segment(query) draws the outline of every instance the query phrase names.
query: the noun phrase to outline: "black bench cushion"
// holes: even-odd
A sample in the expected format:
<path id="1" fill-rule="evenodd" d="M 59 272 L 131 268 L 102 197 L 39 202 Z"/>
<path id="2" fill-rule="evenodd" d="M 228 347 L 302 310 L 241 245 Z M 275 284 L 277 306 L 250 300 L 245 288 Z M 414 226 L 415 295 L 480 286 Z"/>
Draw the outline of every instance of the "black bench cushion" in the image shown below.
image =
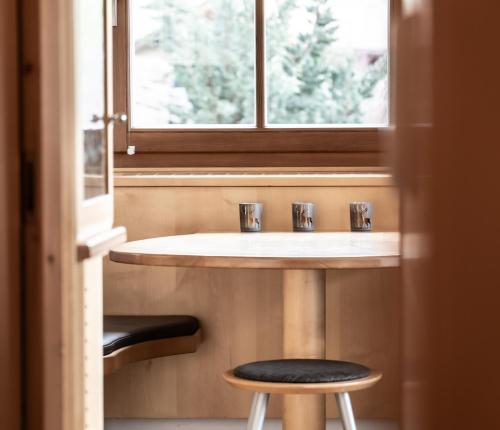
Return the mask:
<path id="1" fill-rule="evenodd" d="M 147 341 L 192 335 L 199 329 L 199 322 L 195 317 L 182 315 L 173 315 L 169 316 L 104 316 L 103 351 L 104 357 L 121 348 Z"/>
<path id="2" fill-rule="evenodd" d="M 284 359 L 280 360 L 261 361 L 245 364 L 235 368 L 234 375 L 240 378 L 245 379 L 258 381 L 282 383 L 317 383 L 340 382 L 364 378 L 370 375 L 370 369 L 362 365 L 350 362 L 318 359 Z"/>

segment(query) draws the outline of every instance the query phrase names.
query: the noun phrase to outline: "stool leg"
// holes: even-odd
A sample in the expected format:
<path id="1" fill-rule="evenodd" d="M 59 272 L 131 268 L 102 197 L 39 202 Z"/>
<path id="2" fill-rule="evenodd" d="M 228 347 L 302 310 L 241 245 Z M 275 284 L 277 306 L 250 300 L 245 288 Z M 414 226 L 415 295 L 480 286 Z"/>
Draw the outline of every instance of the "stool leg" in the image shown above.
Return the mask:
<path id="1" fill-rule="evenodd" d="M 339 393 L 335 393 L 336 400 L 338 408 L 342 422 L 343 428 L 345 430 L 356 430 L 356 425 L 353 412 L 351 403 L 349 393 L 345 392 L 341 392 Z"/>
<path id="2" fill-rule="evenodd" d="M 257 392 L 254 395 L 249 418 L 247 426 L 247 430 L 262 430 L 266 414 L 267 407 L 269 399 L 269 394 Z"/>

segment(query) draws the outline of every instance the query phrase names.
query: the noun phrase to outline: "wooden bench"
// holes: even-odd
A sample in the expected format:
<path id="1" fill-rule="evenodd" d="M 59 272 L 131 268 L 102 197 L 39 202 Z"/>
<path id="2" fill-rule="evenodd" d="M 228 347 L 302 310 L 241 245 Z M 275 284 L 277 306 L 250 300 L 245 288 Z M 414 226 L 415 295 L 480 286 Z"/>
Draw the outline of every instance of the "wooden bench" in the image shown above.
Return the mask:
<path id="1" fill-rule="evenodd" d="M 168 316 L 104 316 L 103 348 L 104 374 L 107 375 L 130 363 L 161 357 L 196 352 L 201 342 L 201 330 L 199 322 L 195 317 L 183 315 L 172 315 Z"/>

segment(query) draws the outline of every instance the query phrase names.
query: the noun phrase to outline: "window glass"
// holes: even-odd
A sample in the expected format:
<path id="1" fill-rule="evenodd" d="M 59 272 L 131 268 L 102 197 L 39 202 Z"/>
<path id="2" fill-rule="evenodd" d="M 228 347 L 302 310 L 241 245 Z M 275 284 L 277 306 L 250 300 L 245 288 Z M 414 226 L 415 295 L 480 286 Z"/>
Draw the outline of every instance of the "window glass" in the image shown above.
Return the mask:
<path id="1" fill-rule="evenodd" d="M 105 45 L 104 22 L 104 0 L 79 0 L 75 5 L 75 21 L 77 28 L 76 48 L 77 74 L 76 90 L 77 96 L 77 119 L 78 127 L 83 136 L 84 166 L 84 199 L 90 199 L 107 193 L 107 152 L 106 129 L 104 121 L 105 109 Z"/>
<path id="2" fill-rule="evenodd" d="M 266 0 L 266 97 L 267 105 L 266 118 L 269 125 L 309 126 L 314 125 L 332 126 L 387 125 L 388 118 L 388 0 Z"/>
<path id="3" fill-rule="evenodd" d="M 255 42 L 254 1 L 244 0 L 132 0 L 130 4 L 131 111 L 132 128 L 151 128 L 221 126 L 250 126 L 255 124 Z"/>

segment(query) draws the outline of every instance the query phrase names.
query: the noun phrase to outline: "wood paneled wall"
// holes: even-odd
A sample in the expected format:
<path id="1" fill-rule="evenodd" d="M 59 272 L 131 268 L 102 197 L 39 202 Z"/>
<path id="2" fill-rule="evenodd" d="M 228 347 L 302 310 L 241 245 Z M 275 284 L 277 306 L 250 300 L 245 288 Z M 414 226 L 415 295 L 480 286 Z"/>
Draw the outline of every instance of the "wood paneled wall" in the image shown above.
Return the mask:
<path id="1" fill-rule="evenodd" d="M 0 427 L 12 430 L 21 429 L 21 354 L 20 337 L 21 327 L 20 304 L 21 293 L 20 278 L 20 251 L 19 247 L 20 237 L 20 170 L 19 132 L 18 55 L 18 44 L 17 5 L 15 0 L 3 1 L 0 10 L 0 337 L 2 341 L 0 347 Z"/>
<path id="2" fill-rule="evenodd" d="M 499 396 L 500 374 L 496 371 L 500 358 L 500 252 L 500 232 L 491 214 L 500 214 L 499 183 L 498 171 L 500 155 L 498 128 L 500 89 L 500 56 L 491 54 L 498 51 L 498 18 L 500 14 L 500 2 L 491 0 L 473 3 L 465 0 L 404 0 L 399 34 L 395 80 L 396 107 L 394 145 L 400 152 L 398 159 L 399 183 L 402 193 L 403 269 L 402 306 L 404 317 L 402 423 L 405 430 L 439 430 L 500 429 Z"/>
<path id="3" fill-rule="evenodd" d="M 282 307 L 281 272 L 276 270 L 246 270 L 196 269 L 128 266 L 107 261 L 105 265 L 104 294 L 105 314 L 172 314 L 187 313 L 200 317 L 204 333 L 204 342 L 198 352 L 190 355 L 163 358 L 131 365 L 107 377 L 105 383 L 105 407 L 107 417 L 205 418 L 246 417 L 249 409 L 250 395 L 231 388 L 222 381 L 221 374 L 225 369 L 250 360 L 277 358 L 281 356 Z M 228 186 L 227 179 L 218 186 L 210 180 L 211 187 L 195 186 L 168 186 L 168 181 L 161 182 L 162 186 L 133 185 L 133 181 L 118 181 L 115 189 L 116 223 L 127 227 L 129 240 L 172 234 L 184 234 L 201 231 L 239 231 L 237 203 L 243 201 L 262 201 L 265 207 L 264 229 L 268 231 L 286 231 L 291 229 L 291 202 L 297 200 L 314 201 L 317 205 L 318 230 L 349 230 L 348 202 L 356 200 L 368 200 L 374 203 L 374 226 L 377 231 L 398 230 L 398 203 L 396 190 L 389 186 L 349 186 L 349 181 L 330 182 L 308 181 L 308 186 L 252 186 L 251 182 L 243 186 Z M 385 376 L 381 383 L 371 390 L 353 396 L 354 406 L 359 417 L 397 418 L 399 387 L 398 375 L 399 321 L 399 271 L 395 269 L 351 270 L 327 272 L 327 357 L 358 361 L 382 370 Z M 270 416 L 280 416 L 280 398 L 271 400 Z M 328 399 L 329 416 L 336 415 L 333 399 Z"/>

